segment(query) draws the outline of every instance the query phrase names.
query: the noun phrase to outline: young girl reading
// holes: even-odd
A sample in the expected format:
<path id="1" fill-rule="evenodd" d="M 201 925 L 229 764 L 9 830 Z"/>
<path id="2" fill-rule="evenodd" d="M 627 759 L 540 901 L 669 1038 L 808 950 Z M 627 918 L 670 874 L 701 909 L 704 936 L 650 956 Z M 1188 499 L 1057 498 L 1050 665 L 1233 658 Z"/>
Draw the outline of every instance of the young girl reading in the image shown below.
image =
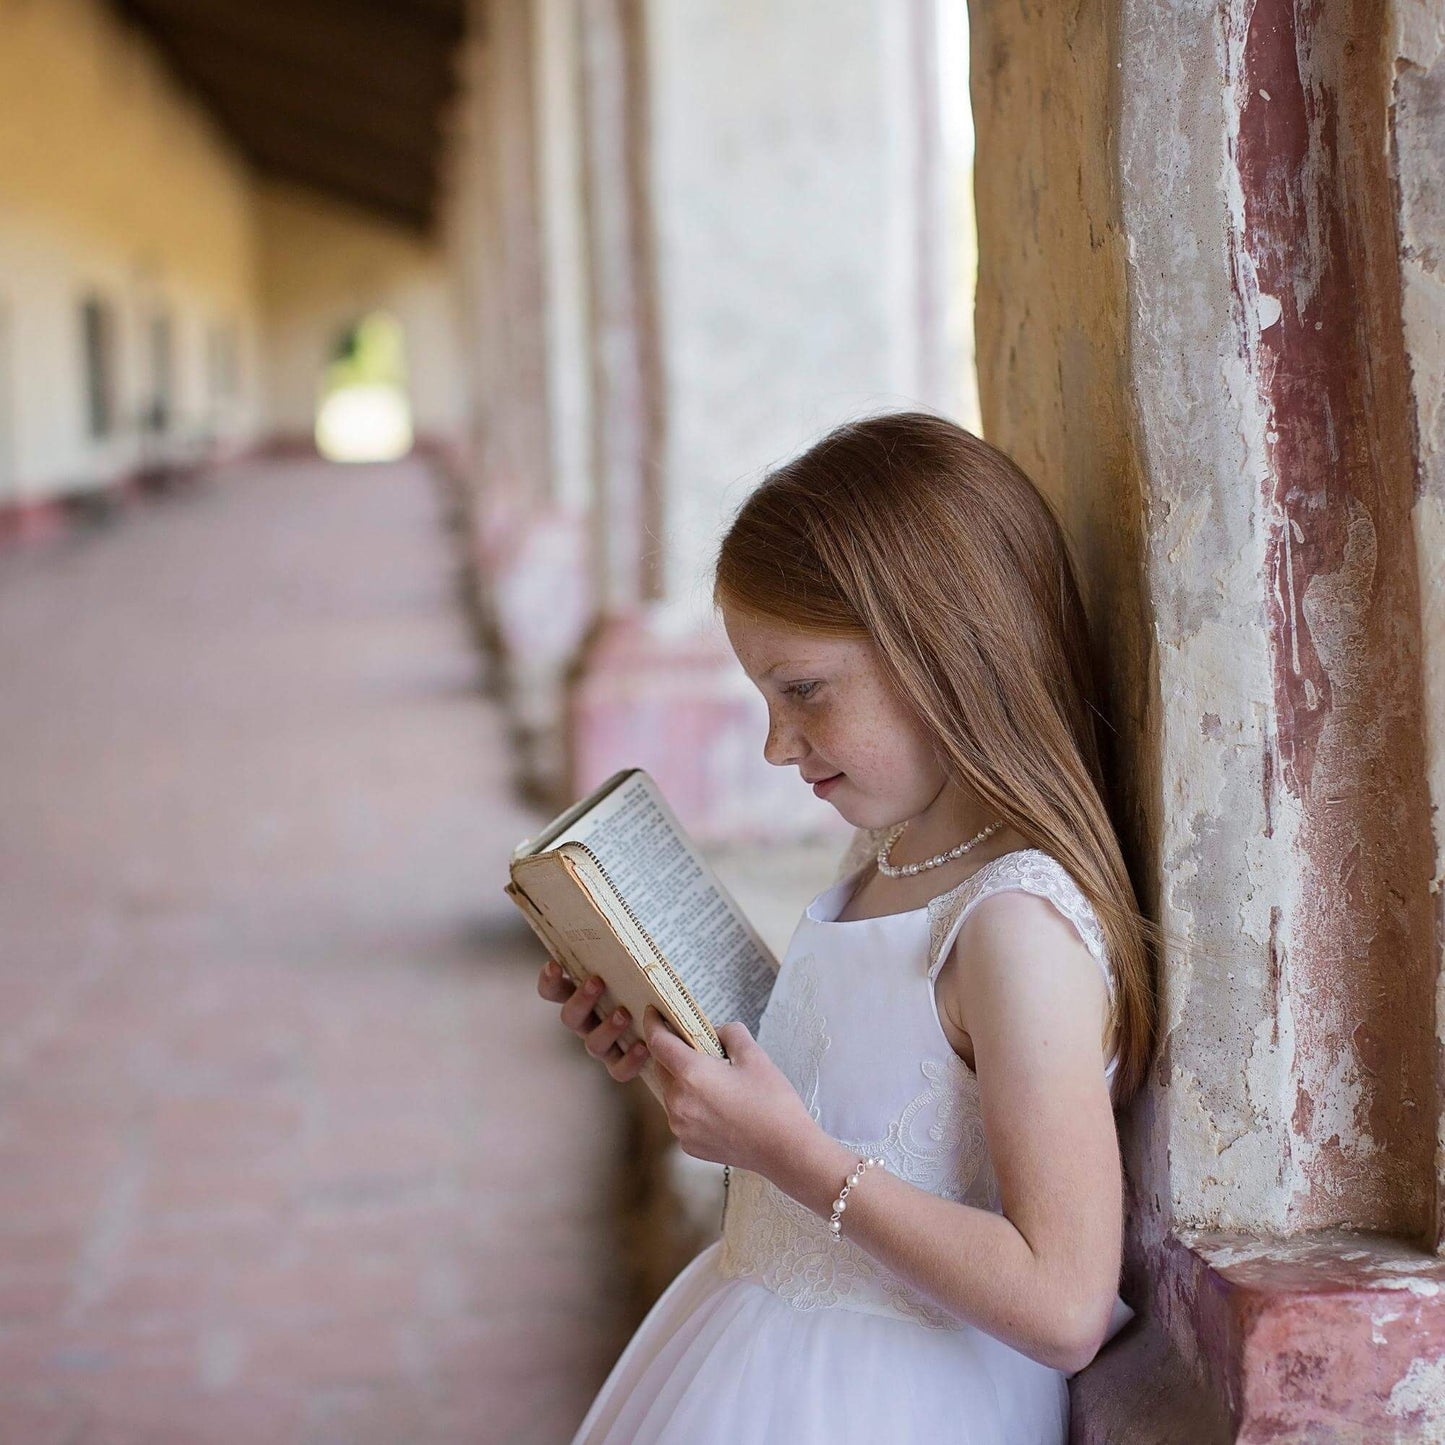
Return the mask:
<path id="1" fill-rule="evenodd" d="M 742 506 L 720 547 L 714 592 L 733 651 L 769 706 L 765 758 L 798 774 L 859 830 L 836 882 L 808 905 L 786 951 L 755 1041 L 737 1021 L 720 1029 L 728 1061 L 694 1052 L 649 1009 L 642 1042 L 621 1050 L 626 1017 L 596 1018 L 590 996 L 547 965 L 537 985 L 616 1080 L 631 1079 L 650 1050 L 664 1074 L 667 1120 L 685 1153 L 732 1166 L 722 1234 L 678 1275 L 639 1327 L 584 1418 L 573 1445 L 956 1442 L 972 1445 L 1063 1445 L 1068 1433 L 1068 1381 L 1134 1313 L 1118 1294 L 1122 1221 L 1121 1169 L 1113 1111 L 1138 1087 L 1151 1047 L 1150 927 L 1138 911 L 1107 809 L 1085 619 L 1061 528 L 1042 496 L 1007 456 L 935 415 L 901 412 L 848 423 L 769 475 Z"/>

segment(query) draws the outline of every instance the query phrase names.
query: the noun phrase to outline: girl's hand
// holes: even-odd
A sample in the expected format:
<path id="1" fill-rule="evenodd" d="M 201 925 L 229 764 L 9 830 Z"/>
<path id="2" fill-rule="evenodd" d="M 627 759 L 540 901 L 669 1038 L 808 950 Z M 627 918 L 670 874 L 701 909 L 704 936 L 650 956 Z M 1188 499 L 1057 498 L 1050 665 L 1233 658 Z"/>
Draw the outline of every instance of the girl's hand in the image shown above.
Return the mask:
<path id="1" fill-rule="evenodd" d="M 684 1152 L 693 1157 L 745 1168 L 771 1178 L 802 1146 L 808 1135 L 822 1131 L 790 1082 L 741 1022 L 726 1023 L 717 1032 L 730 1058 L 724 1061 L 701 1053 L 679 1038 L 656 1008 L 648 1006 L 643 1022 L 643 1035 L 658 1065 L 669 1126 Z"/>
<path id="2" fill-rule="evenodd" d="M 601 1062 L 613 1079 L 623 1083 L 635 1077 L 650 1056 L 647 1046 L 639 1040 L 626 1052 L 616 1042 L 632 1020 L 625 1009 L 617 1010 L 605 1020 L 600 1020 L 592 1006 L 605 987 L 604 981 L 595 976 L 580 990 L 554 961 L 549 960 L 539 973 L 538 991 L 542 998 L 562 1005 L 561 1014 L 563 1024 L 583 1038 L 586 1050 Z M 623 1015 L 619 1022 L 617 1012 Z"/>

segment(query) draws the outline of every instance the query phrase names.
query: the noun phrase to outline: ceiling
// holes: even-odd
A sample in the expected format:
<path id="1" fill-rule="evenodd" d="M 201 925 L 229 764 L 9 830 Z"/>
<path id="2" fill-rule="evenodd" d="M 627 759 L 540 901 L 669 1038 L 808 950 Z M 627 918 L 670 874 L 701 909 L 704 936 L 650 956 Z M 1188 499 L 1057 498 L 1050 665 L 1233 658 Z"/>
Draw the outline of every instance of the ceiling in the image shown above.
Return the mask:
<path id="1" fill-rule="evenodd" d="M 467 0 L 114 0 L 119 11 L 143 29 L 258 169 L 359 205 L 419 231 L 430 230 L 436 213 L 445 121 L 456 80 Z"/>

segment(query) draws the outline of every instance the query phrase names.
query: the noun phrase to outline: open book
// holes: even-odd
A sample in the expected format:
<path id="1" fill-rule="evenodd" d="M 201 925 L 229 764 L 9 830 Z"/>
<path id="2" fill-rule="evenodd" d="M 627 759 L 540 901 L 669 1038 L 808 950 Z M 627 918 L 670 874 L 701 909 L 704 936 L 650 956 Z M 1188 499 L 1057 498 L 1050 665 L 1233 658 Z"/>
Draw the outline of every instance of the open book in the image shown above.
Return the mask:
<path id="1" fill-rule="evenodd" d="M 640 1038 L 645 1007 L 652 1003 L 691 1046 L 722 1059 L 727 1055 L 715 1031 L 722 1023 L 741 1020 L 755 1036 L 778 970 L 778 962 L 698 850 L 648 774 L 637 767 L 619 772 L 513 851 L 507 890 L 551 955 L 579 987 L 595 972 L 607 985 L 594 1007 L 599 1018 L 624 1005 L 632 1018 L 619 1042 L 624 1049 Z M 655 1061 L 650 1055 L 639 1076 L 661 1097 Z"/>

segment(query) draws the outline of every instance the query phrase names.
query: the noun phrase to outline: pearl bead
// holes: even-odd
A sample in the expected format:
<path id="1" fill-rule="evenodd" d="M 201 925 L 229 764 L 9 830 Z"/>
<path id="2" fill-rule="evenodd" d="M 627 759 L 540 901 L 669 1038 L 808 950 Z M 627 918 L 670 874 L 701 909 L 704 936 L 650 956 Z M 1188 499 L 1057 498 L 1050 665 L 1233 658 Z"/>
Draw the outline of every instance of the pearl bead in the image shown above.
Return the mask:
<path id="1" fill-rule="evenodd" d="M 849 1176 L 847 1181 L 849 1186 L 856 1186 L 859 1182 L 861 1177 L 860 1173 L 856 1171 Z"/>
<path id="2" fill-rule="evenodd" d="M 847 1205 L 846 1200 L 841 1197 L 834 1201 L 833 1209 L 840 1213 L 845 1212 Z"/>

